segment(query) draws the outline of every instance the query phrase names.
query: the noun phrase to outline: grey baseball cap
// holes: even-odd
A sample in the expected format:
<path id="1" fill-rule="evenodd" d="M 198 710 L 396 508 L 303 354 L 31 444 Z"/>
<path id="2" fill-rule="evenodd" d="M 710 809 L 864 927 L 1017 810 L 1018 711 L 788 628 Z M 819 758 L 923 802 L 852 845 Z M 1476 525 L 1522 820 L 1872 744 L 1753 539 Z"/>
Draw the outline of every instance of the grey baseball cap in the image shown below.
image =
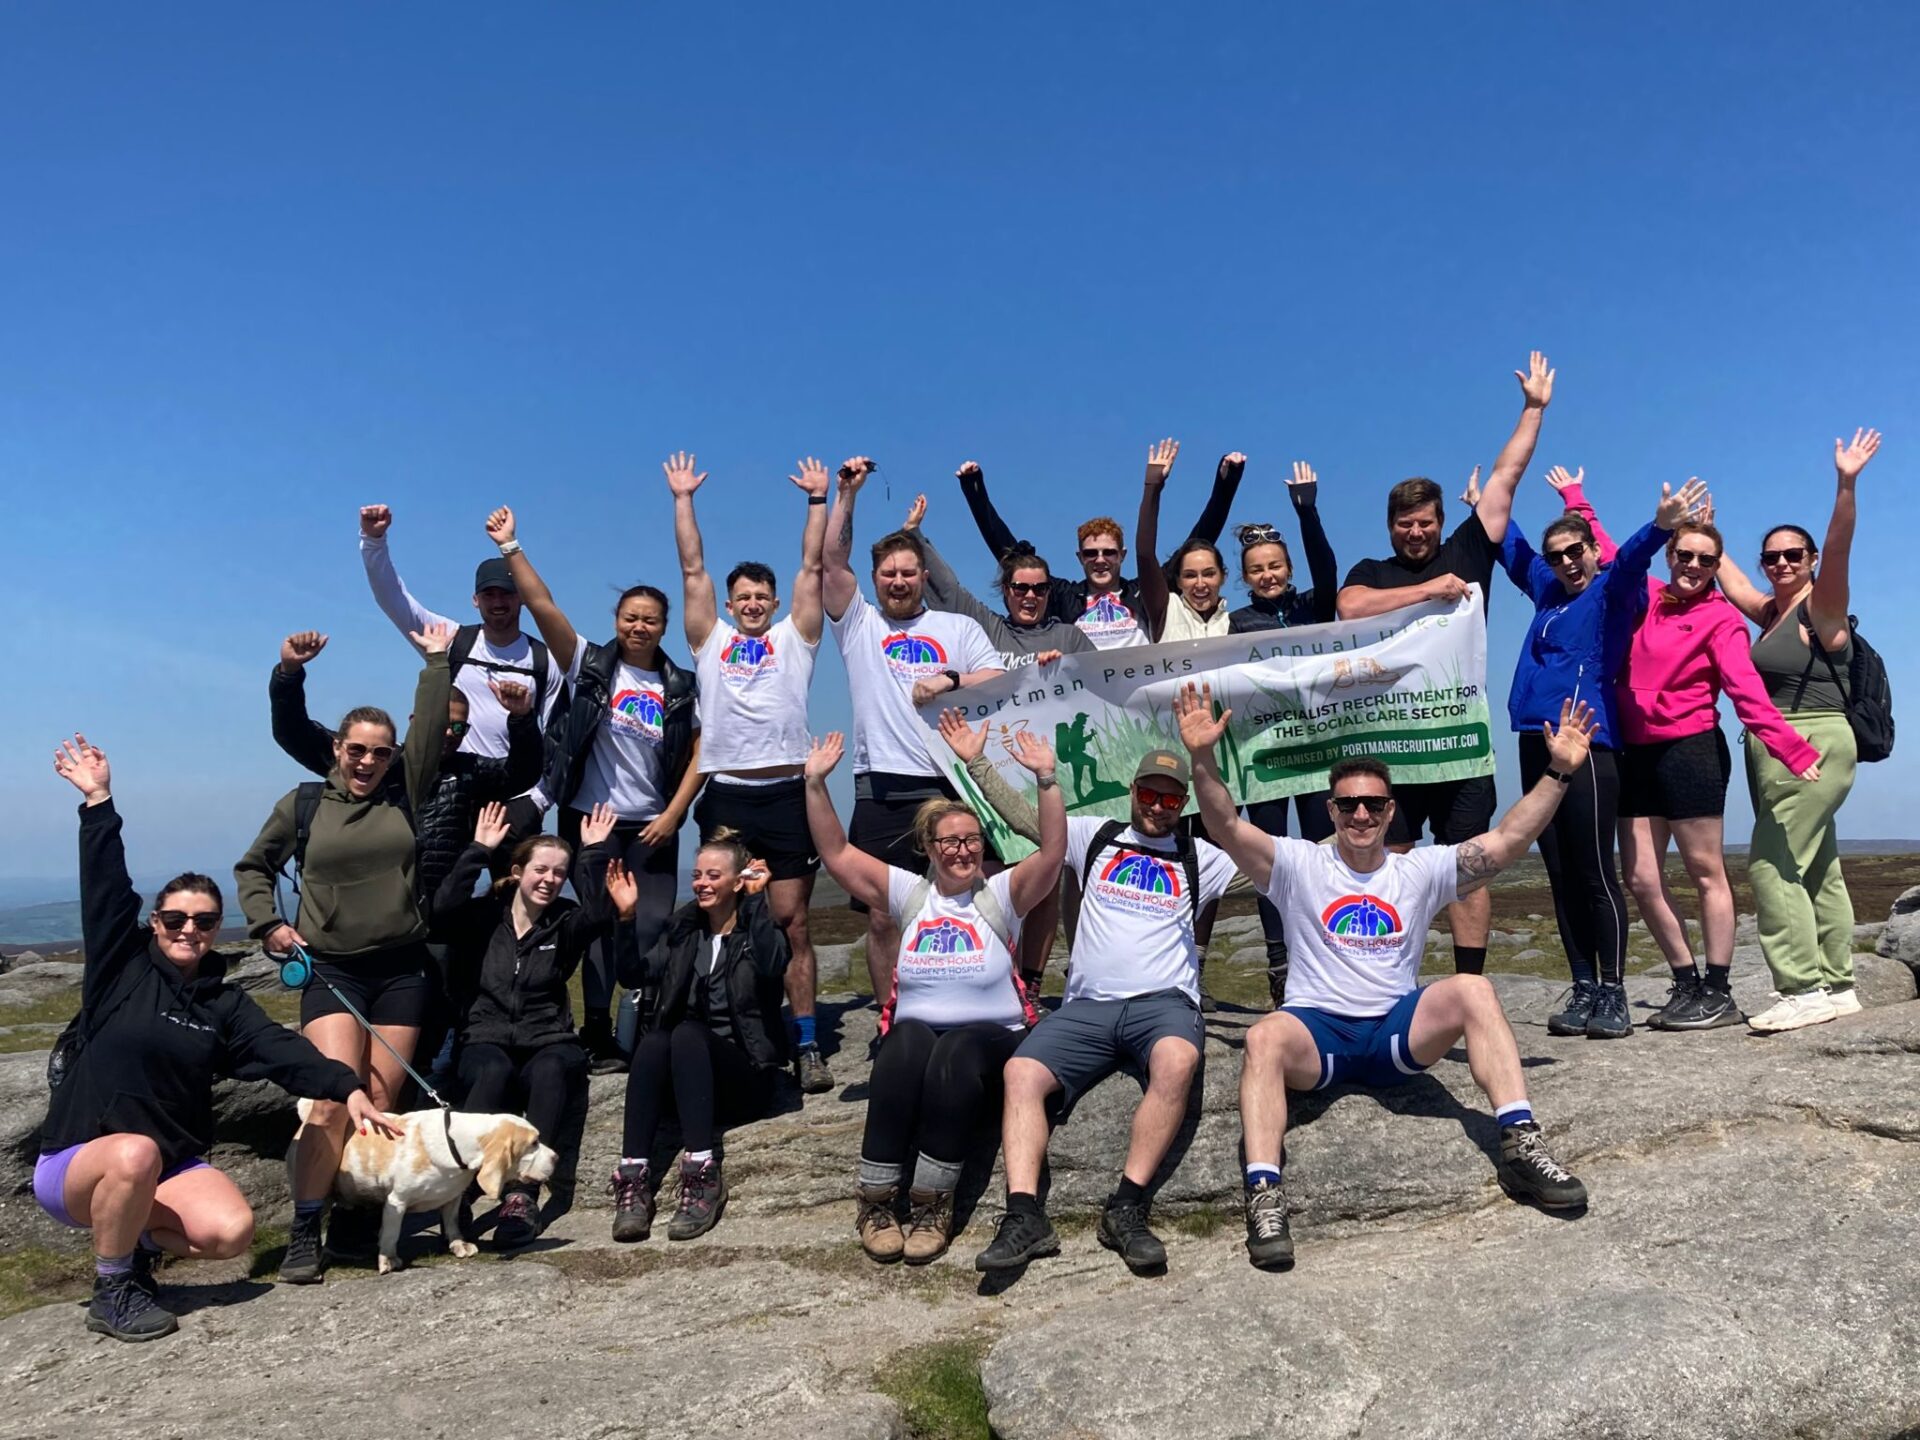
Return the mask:
<path id="1" fill-rule="evenodd" d="M 1140 762 L 1133 777 L 1135 782 L 1150 777 L 1170 778 L 1184 788 L 1190 788 L 1190 772 L 1188 759 L 1184 754 L 1170 749 L 1156 749 L 1146 754 Z"/>

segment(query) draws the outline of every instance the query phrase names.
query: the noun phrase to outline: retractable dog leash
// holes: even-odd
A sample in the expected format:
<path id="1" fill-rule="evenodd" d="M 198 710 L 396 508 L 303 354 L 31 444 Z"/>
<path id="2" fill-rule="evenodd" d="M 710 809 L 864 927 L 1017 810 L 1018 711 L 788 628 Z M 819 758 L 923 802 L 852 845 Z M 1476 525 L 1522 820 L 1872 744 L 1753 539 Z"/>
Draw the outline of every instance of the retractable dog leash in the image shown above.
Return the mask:
<path id="1" fill-rule="evenodd" d="M 363 1028 L 371 1038 L 379 1043 L 400 1065 L 405 1072 L 442 1111 L 444 1115 L 451 1112 L 452 1107 L 434 1088 L 365 1018 L 339 988 L 318 972 L 310 955 L 296 942 L 289 953 L 281 961 L 279 975 L 282 984 L 292 990 L 302 990 L 315 979 L 319 980 Z"/>

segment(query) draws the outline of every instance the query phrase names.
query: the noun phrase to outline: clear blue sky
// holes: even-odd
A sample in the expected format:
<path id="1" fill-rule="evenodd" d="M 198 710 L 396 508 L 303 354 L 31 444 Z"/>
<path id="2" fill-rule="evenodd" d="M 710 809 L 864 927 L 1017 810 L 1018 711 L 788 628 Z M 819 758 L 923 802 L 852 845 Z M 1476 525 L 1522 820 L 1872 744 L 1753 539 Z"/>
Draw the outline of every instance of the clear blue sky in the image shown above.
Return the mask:
<path id="1" fill-rule="evenodd" d="M 314 625 L 334 636 L 312 682 L 317 709 L 408 702 L 413 661 L 368 597 L 353 543 L 358 504 L 391 502 L 401 571 L 426 600 L 463 614 L 489 506 L 514 504 L 529 551 L 590 634 L 619 585 L 649 578 L 677 593 L 660 459 L 676 447 L 700 453 L 711 557 L 794 563 L 801 509 L 784 476 L 798 454 L 879 456 L 894 493 L 869 488 L 862 535 L 890 526 L 915 487 L 932 493 L 931 529 L 972 573 L 987 569 L 950 472 L 978 457 L 1022 532 L 1067 566 L 1074 522 L 1103 510 L 1131 519 L 1148 440 L 1182 437 L 1167 523 L 1184 524 L 1222 450 L 1252 456 L 1237 518 L 1289 519 L 1278 485 L 1292 458 L 1315 462 L 1340 562 L 1384 551 L 1383 489 L 1411 473 L 1457 483 L 1495 452 L 1518 410 L 1511 370 L 1537 345 L 1561 371 L 1538 463 L 1587 467 L 1593 499 L 1621 535 L 1650 515 L 1661 480 L 1709 477 L 1738 554 L 1751 558 L 1768 523 L 1826 526 L 1832 437 L 1872 423 L 1889 437 L 1864 482 L 1854 601 L 1910 708 L 1920 681 L 1903 634 L 1920 600 L 1902 500 L 1920 445 L 1914 61 L 1920 16 L 1911 6 L 1631 6 L 863 7 L 71 5 L 25 0 L 0 9 L 0 453 L 11 586 L 0 730 L 0 876 L 71 874 L 74 812 L 47 759 L 58 736 L 80 726 L 111 751 L 138 870 L 227 869 L 295 775 L 268 740 L 264 677 L 284 631 Z M 1900 758 L 1870 770 L 1841 818 L 1848 836 L 1920 834 L 1920 721 L 1909 720 Z M 1511 589 L 1495 595 L 1493 682 L 1502 698 L 1525 607 Z M 842 672 L 826 660 L 814 692 L 815 727 L 845 723 Z M 1531 479 L 1519 515 L 1537 533 L 1552 497 Z M 1729 832 L 1743 840 L 1747 807 L 1736 783 Z"/>

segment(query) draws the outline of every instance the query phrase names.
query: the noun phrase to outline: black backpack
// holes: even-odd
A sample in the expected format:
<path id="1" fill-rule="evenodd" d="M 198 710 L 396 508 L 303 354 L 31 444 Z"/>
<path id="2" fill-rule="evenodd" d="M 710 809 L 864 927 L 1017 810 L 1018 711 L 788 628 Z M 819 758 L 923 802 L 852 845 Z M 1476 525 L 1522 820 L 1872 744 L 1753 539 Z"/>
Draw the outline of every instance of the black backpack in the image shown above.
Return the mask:
<path id="1" fill-rule="evenodd" d="M 487 662 L 488 668 L 528 677 L 534 696 L 533 714 L 537 722 L 545 713 L 546 694 L 551 664 L 548 647 L 538 638 L 529 636 L 529 666 L 523 667 L 496 661 Z M 469 661 L 482 629 L 478 624 L 458 627 L 448 651 L 448 660 L 451 676 L 456 678 L 461 668 Z"/>
<path id="2" fill-rule="evenodd" d="M 1176 832 L 1176 857 L 1184 872 L 1191 914 L 1196 922 L 1200 905 L 1198 851 L 1190 834 L 1181 830 Z M 1115 846 L 1118 837 L 1129 825 L 1125 821 L 1109 820 L 1097 831 L 1088 849 L 1080 877 L 1081 888 L 1084 896 L 1093 866 L 1102 851 Z"/>
<path id="3" fill-rule="evenodd" d="M 1812 647 L 1825 663 L 1836 686 L 1846 698 L 1846 713 L 1856 741 L 1858 762 L 1873 763 L 1888 759 L 1894 750 L 1895 727 L 1889 677 L 1882 657 L 1859 633 L 1856 616 L 1848 615 L 1852 644 L 1848 674 L 1844 685 L 1830 653 L 1823 646 L 1806 606 L 1801 606 Z"/>

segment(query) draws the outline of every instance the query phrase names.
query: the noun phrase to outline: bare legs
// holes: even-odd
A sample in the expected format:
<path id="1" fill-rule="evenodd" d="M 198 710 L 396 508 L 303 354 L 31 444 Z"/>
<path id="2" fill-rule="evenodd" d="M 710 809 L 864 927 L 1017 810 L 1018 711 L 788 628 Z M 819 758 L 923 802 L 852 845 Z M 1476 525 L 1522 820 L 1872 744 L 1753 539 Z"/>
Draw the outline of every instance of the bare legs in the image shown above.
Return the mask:
<path id="1" fill-rule="evenodd" d="M 1153 1044 L 1148 1056 L 1148 1084 L 1133 1119 L 1123 1176 L 1143 1188 L 1151 1181 L 1175 1140 L 1184 1118 L 1191 1084 L 1201 1057 L 1191 1041 L 1165 1035 Z M 1016 1056 L 1006 1064 L 1002 1138 L 1008 1194 L 1036 1194 L 1050 1130 L 1046 1114 L 1046 1101 L 1061 1086 L 1051 1070 L 1041 1062 Z"/>
<path id="2" fill-rule="evenodd" d="M 1667 821 L 1656 818 L 1636 817 L 1619 821 L 1619 838 L 1629 886 L 1642 916 L 1672 969 L 1685 972 L 1694 968 L 1694 953 L 1675 896 L 1667 883 L 1663 865 L 1669 834 L 1677 846 L 1684 866 L 1699 895 L 1704 947 L 1708 966 L 1730 967 L 1734 945 L 1735 915 L 1731 887 L 1724 867 L 1723 846 L 1724 823 L 1720 817 Z"/>
<path id="3" fill-rule="evenodd" d="M 815 875 L 807 875 L 771 881 L 768 887 L 768 901 L 773 920 L 786 935 L 790 945 L 791 959 L 784 978 L 785 992 L 792 1015 L 797 1018 L 814 1015 L 817 991 L 816 959 L 810 936 L 808 913 Z"/>
<path id="4" fill-rule="evenodd" d="M 132 1253 L 144 1229 L 159 1247 L 173 1255 L 194 1258 L 230 1258 L 245 1253 L 253 1238 L 253 1216 L 242 1194 L 227 1176 L 208 1166 L 161 1179 L 162 1158 L 156 1143 L 141 1134 L 113 1134 L 87 1143 L 73 1158 L 66 1173 L 63 1201 L 70 1217 L 92 1229 L 95 1254 L 110 1259 Z"/>

